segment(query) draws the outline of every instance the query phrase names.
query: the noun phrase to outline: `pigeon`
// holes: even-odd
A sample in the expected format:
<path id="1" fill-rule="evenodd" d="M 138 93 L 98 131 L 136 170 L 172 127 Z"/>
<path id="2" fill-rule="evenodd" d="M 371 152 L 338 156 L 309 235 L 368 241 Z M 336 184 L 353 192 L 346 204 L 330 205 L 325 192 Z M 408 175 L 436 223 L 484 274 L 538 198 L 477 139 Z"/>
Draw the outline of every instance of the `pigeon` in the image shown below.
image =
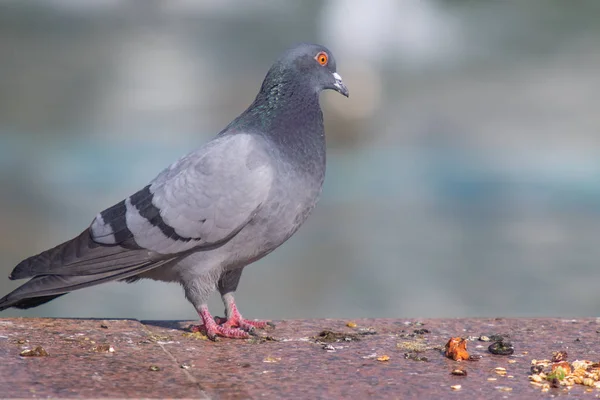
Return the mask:
<path id="1" fill-rule="evenodd" d="M 270 68 L 255 99 L 247 109 L 207 143 L 183 157 L 164 170 L 145 187 L 124 200 L 96 215 L 90 226 L 75 238 L 23 261 L 16 266 L 10 275 L 10 279 L 32 278 L 0 300 L 0 311 L 11 307 L 26 309 L 40 305 L 75 290 L 115 280 L 129 282 L 147 279 L 181 284 L 187 299 L 196 309 L 203 324 L 193 327 L 214 340 L 218 337 L 246 338 L 255 333 L 255 328 L 266 328 L 271 322 L 244 319 L 238 309 L 234 297 L 244 267 L 269 254 L 293 235 L 303 223 L 315 206 L 321 193 L 326 167 L 326 149 L 323 116 L 318 97 L 323 90 L 332 89 L 347 97 L 350 93 L 336 70 L 335 58 L 326 47 L 315 44 L 300 44 L 285 51 Z M 225 307 L 225 318 L 212 317 L 206 301 L 218 289 Z"/>

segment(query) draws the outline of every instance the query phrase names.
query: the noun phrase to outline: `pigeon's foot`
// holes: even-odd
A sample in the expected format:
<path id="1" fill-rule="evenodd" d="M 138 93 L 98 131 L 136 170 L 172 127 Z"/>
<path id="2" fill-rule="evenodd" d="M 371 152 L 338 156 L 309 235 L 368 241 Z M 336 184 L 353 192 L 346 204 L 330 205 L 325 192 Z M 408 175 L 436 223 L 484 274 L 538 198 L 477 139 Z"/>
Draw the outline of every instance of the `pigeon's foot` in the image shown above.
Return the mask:
<path id="1" fill-rule="evenodd" d="M 218 325 L 225 328 L 238 328 L 244 331 L 249 332 L 253 332 L 255 328 L 262 329 L 269 327 L 275 328 L 275 326 L 272 322 L 268 321 L 250 320 L 244 319 L 241 315 L 236 306 L 234 302 L 229 303 L 230 316 L 227 318 L 215 317 L 215 320 Z"/>
<path id="2" fill-rule="evenodd" d="M 268 321 L 254 320 L 249 320 L 242 318 L 240 315 L 239 317 L 226 319 L 227 318 L 215 317 L 216 322 L 219 326 L 230 327 L 237 327 L 245 331 L 251 331 L 255 328 L 262 329 L 269 327 L 274 328 L 275 326 L 272 322 Z"/>
<path id="3" fill-rule="evenodd" d="M 216 341 L 218 337 L 232 338 L 239 339 L 245 339 L 251 337 L 250 333 L 238 328 L 228 328 L 218 325 L 213 321 L 213 326 L 209 325 L 208 329 L 205 324 L 199 325 L 194 325 L 190 328 L 192 332 L 200 332 L 204 334 L 211 340 Z"/>
<path id="4" fill-rule="evenodd" d="M 194 325 L 190 328 L 192 332 L 201 332 L 207 335 L 210 340 L 216 341 L 217 337 L 233 338 L 240 339 L 245 339 L 250 337 L 252 333 L 252 330 L 248 331 L 242 329 L 238 327 L 234 327 L 222 325 L 218 325 L 210 313 L 207 307 L 203 307 L 200 313 L 203 323 L 202 325 Z"/>

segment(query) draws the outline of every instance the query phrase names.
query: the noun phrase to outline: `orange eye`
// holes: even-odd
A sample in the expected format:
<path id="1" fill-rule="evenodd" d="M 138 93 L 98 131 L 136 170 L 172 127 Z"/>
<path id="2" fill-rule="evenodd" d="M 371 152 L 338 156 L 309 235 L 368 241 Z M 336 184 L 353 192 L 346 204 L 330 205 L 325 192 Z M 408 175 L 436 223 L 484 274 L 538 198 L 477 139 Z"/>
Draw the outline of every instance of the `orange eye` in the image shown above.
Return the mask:
<path id="1" fill-rule="evenodd" d="M 323 66 L 327 65 L 328 61 L 328 57 L 327 53 L 323 52 L 319 52 L 315 57 L 315 58 L 319 64 Z"/>

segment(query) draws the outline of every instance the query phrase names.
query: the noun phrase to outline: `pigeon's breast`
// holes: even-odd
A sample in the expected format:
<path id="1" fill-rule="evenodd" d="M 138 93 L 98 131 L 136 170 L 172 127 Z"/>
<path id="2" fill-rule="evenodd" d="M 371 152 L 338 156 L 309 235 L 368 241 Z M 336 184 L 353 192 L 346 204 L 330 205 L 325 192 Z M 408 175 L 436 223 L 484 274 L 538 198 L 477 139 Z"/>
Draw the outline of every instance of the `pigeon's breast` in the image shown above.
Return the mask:
<path id="1" fill-rule="evenodd" d="M 280 163 L 268 197 L 250 223 L 236 235 L 228 245 L 227 259 L 224 263 L 226 269 L 242 267 L 263 257 L 273 251 L 291 237 L 305 221 L 315 206 L 320 195 L 324 176 L 324 165 L 321 173 L 316 175 L 308 174 L 299 170 L 289 163 Z M 235 253 L 233 258 L 228 256 Z"/>
<path id="2" fill-rule="evenodd" d="M 292 163 L 281 163 L 269 196 L 261 208 L 255 219 L 255 224 L 264 226 L 263 238 L 267 247 L 277 247 L 294 234 L 305 221 L 315 206 L 319 198 L 322 188 L 325 170 L 324 159 L 322 160 L 311 160 L 312 166 L 300 169 Z"/>

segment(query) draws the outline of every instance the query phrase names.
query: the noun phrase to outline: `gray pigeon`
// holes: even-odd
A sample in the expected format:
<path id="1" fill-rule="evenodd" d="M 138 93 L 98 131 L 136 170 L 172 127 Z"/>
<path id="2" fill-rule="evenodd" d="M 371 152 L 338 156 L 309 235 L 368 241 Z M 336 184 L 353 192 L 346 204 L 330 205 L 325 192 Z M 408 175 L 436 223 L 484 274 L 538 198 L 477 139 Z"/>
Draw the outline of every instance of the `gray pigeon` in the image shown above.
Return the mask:
<path id="1" fill-rule="evenodd" d="M 37 306 L 75 290 L 114 280 L 133 282 L 143 278 L 180 283 L 202 320 L 201 328 L 212 340 L 217 337 L 246 338 L 256 328 L 264 328 L 268 322 L 243 319 L 235 304 L 234 295 L 244 267 L 270 253 L 295 233 L 314 207 L 320 194 L 325 175 L 326 151 L 322 112 L 319 103 L 319 93 L 330 88 L 348 97 L 348 91 L 336 69 L 334 57 L 324 46 L 303 43 L 286 51 L 271 67 L 254 102 L 212 140 L 179 160 L 163 171 L 143 189 L 97 215 L 89 227 L 76 238 L 22 261 L 11 273 L 10 279 L 32 278 L 0 300 L 0 311 L 10 307 L 24 309 Z M 206 300 L 215 289 L 219 290 L 226 308 L 226 319 L 212 318 Z"/>

